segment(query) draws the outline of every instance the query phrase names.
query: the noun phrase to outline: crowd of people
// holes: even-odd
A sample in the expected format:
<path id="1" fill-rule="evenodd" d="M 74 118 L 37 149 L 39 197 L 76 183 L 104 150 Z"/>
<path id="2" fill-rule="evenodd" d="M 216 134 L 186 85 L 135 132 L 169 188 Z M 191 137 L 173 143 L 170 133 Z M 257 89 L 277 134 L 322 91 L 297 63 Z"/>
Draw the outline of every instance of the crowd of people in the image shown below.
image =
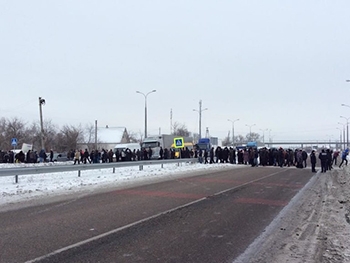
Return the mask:
<path id="1" fill-rule="evenodd" d="M 208 150 L 196 149 L 196 147 L 191 149 L 187 148 L 179 149 L 160 149 L 157 159 L 193 158 L 197 158 L 200 163 L 208 164 L 217 163 L 225 163 L 249 165 L 253 167 L 262 166 L 272 166 L 287 167 L 294 166 L 298 168 L 303 168 L 307 167 L 307 159 L 310 158 L 311 168 L 312 172 L 317 172 L 315 167 L 319 159 L 322 173 L 332 169 L 333 165 L 337 165 L 337 160 L 340 154 L 339 151 L 328 149 L 322 149 L 318 155 L 314 149 L 309 155 L 305 150 L 301 149 L 268 148 L 264 147 L 259 149 L 254 147 L 239 147 L 235 148 L 231 147 L 218 147 Z M 70 150 L 67 154 L 67 160 L 72 160 L 74 164 L 101 163 L 107 163 L 125 161 L 137 161 L 154 159 L 152 148 L 145 149 L 145 148 L 135 150 L 126 149 L 120 150 L 108 150 L 102 149 L 101 151 L 93 150 L 89 153 L 88 149 L 82 150 Z M 32 163 L 49 161 L 54 162 L 52 149 L 48 155 L 43 149 L 39 152 L 29 150 L 26 154 L 21 151 L 15 154 L 13 151 L 0 151 L 0 163 L 12 163 L 16 162 L 25 163 Z M 341 162 L 339 166 L 347 165 L 347 157 L 349 153 L 348 147 L 341 154 Z"/>

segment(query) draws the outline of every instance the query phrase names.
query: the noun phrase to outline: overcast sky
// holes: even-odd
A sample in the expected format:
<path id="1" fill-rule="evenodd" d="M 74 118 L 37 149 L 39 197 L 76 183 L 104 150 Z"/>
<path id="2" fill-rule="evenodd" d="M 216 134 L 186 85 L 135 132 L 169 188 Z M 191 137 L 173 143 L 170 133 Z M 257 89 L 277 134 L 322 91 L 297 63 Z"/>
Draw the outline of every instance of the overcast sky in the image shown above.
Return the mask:
<path id="1" fill-rule="evenodd" d="M 350 118 L 350 108 L 342 107 L 341 103 L 350 104 L 350 84 L 345 81 L 350 78 L 350 1 L 293 0 L 287 1 L 208 0 L 188 1 L 145 0 L 133 1 L 77 1 L 24 1 L 0 0 L 0 85 L 2 93 L 0 107 L 0 117 L 10 118 L 17 117 L 29 123 L 39 120 L 38 96 L 44 97 L 46 104 L 43 108 L 44 118 L 60 126 L 64 125 L 93 124 L 96 119 L 99 126 L 124 126 L 132 132 L 144 132 L 144 97 L 135 91 L 146 93 L 152 90 L 157 90 L 148 96 L 148 134 L 170 133 L 170 110 L 173 110 L 173 121 L 186 125 L 191 132 L 198 132 L 198 120 L 199 100 L 203 101 L 202 123 L 202 135 L 208 126 L 211 136 L 225 137 L 232 128 L 230 120 L 241 119 L 234 124 L 236 135 L 249 133 L 250 129 L 261 134 L 265 129 L 265 139 L 270 135 L 273 140 L 290 140 L 311 139 L 320 140 L 339 139 L 339 122 L 346 122 L 340 115 Z"/>

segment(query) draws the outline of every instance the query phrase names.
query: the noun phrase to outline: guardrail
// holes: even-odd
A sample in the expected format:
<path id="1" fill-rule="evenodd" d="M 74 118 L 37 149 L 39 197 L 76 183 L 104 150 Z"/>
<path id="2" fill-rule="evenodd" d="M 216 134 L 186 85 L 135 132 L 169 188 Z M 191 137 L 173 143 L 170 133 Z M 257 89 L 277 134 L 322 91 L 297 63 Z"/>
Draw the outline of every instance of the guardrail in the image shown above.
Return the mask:
<path id="1" fill-rule="evenodd" d="M 58 165 L 46 166 L 26 167 L 6 168 L 0 169 L 0 177 L 7 176 L 15 176 L 15 183 L 18 183 L 18 176 L 21 175 L 37 174 L 48 173 L 52 173 L 72 171 L 78 171 L 78 177 L 82 176 L 81 175 L 81 171 L 87 170 L 104 169 L 113 169 L 114 174 L 116 168 L 124 167 L 139 166 L 139 170 L 143 170 L 143 165 L 161 165 L 162 169 L 164 164 L 178 163 L 178 165 L 181 163 L 197 163 L 199 159 L 195 158 L 185 158 L 183 159 L 176 159 L 160 160 L 138 161 L 121 162 L 107 163 L 89 164 L 71 165 Z"/>

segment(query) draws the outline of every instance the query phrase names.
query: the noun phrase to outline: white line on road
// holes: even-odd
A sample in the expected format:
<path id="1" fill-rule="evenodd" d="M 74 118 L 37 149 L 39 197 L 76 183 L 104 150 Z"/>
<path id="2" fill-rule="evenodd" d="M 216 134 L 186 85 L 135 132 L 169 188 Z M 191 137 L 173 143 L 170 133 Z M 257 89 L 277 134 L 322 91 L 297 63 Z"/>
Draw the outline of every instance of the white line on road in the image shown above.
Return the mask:
<path id="1" fill-rule="evenodd" d="M 168 210 L 154 215 L 140 220 L 126 225 L 112 230 L 99 235 L 93 237 L 59 249 L 47 254 L 25 262 L 26 263 L 31 263 L 38 262 L 41 260 L 43 260 L 69 250 L 97 240 L 108 236 L 114 234 L 123 230 L 134 226 L 158 217 L 172 212 L 182 208 L 187 207 L 205 200 L 209 197 L 204 197 L 197 200 Z M 217 196 L 221 194 L 225 193 L 243 186 L 259 181 L 275 175 L 282 172 L 286 171 L 286 169 L 282 170 L 265 176 L 239 185 L 219 192 L 210 196 Z"/>

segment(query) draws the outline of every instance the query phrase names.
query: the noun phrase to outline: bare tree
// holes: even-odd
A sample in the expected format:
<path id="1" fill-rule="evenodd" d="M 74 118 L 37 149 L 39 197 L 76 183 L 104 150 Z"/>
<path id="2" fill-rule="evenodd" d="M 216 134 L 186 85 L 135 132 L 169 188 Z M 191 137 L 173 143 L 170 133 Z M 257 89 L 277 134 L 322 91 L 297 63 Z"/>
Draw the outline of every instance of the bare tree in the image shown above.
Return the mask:
<path id="1" fill-rule="evenodd" d="M 60 142 L 58 141 L 56 137 L 58 128 L 57 127 L 57 126 L 53 124 L 51 120 L 45 120 L 43 125 L 44 127 L 44 135 L 46 150 L 54 149 L 55 151 L 59 146 Z"/>
<path id="2" fill-rule="evenodd" d="M 26 129 L 26 139 L 25 143 L 28 143 L 33 145 L 33 149 L 40 149 L 41 147 L 41 132 L 39 124 L 40 123 L 34 122 Z"/>
<path id="3" fill-rule="evenodd" d="M 5 118 L 1 118 L 0 121 L 0 150 L 4 150 L 8 149 L 8 144 L 7 146 L 5 138 L 6 136 L 6 130 L 7 122 Z"/>
<path id="4" fill-rule="evenodd" d="M 6 150 L 8 150 L 12 148 L 11 141 L 12 138 L 16 138 L 19 145 L 25 141 L 25 122 L 17 118 L 14 118 L 10 120 L 9 119 L 2 123 L 5 123 L 4 132 L 3 130 L 4 148 Z"/>
<path id="5" fill-rule="evenodd" d="M 129 131 L 128 134 L 128 141 L 131 143 L 140 143 L 142 140 L 143 133 L 142 132 L 136 133 L 132 131 Z"/>
<path id="6" fill-rule="evenodd" d="M 227 136 L 222 140 L 222 146 L 227 146 L 232 145 L 232 141 L 230 137 L 230 131 L 229 131 Z"/>
<path id="7" fill-rule="evenodd" d="M 251 132 L 253 133 L 248 133 L 246 136 L 246 141 L 260 141 L 260 135 L 257 133 Z"/>
<path id="8" fill-rule="evenodd" d="M 58 134 L 58 138 L 60 138 L 61 142 L 61 147 L 66 150 L 77 149 L 77 142 L 83 142 L 84 140 L 84 133 L 80 125 L 78 127 L 65 125 L 62 128 Z"/>
<path id="9" fill-rule="evenodd" d="M 237 135 L 239 136 L 235 136 L 235 144 L 242 144 L 246 143 L 246 139 L 241 135 Z"/>
<path id="10" fill-rule="evenodd" d="M 83 143 L 86 144 L 87 147 L 89 151 L 90 151 L 95 148 L 95 129 L 96 129 L 94 124 L 89 124 L 85 126 L 83 133 Z M 98 143 L 100 143 L 99 139 L 97 142 Z"/>
<path id="11" fill-rule="evenodd" d="M 173 135 L 181 136 L 185 137 L 189 137 L 190 135 L 190 133 L 187 128 L 185 124 L 181 124 L 177 122 L 176 121 L 173 125 Z"/>

